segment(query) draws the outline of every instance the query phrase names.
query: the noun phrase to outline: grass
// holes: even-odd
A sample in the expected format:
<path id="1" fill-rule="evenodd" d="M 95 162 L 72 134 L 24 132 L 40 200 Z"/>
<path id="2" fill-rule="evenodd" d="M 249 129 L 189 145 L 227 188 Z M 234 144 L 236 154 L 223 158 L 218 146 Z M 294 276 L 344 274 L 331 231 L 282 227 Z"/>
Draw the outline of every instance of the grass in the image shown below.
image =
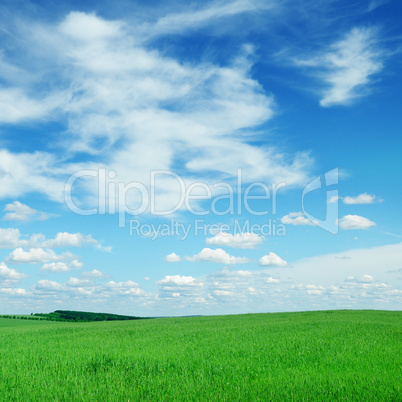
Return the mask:
<path id="1" fill-rule="evenodd" d="M 49 323 L 50 321 L 35 320 L 27 319 L 28 320 L 17 319 L 1 318 L 0 316 L 0 331 L 2 328 L 9 327 L 20 327 L 35 326 L 39 325 L 41 326 Z"/>
<path id="2" fill-rule="evenodd" d="M 393 401 L 402 399 L 400 380 L 402 376 L 401 357 L 402 313 L 379 311 L 334 311 L 320 312 L 264 314 L 89 323 L 62 323 L 26 321 L 22 327 L 0 327 L 0 393 L 4 400 L 263 400 L 368 400 Z"/>

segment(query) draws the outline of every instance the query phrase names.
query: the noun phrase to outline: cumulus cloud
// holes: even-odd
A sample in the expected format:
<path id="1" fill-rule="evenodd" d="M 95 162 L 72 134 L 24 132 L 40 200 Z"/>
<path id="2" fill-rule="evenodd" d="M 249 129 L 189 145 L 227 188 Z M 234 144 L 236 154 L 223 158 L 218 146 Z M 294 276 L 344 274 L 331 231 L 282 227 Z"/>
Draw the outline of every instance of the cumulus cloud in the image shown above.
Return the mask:
<path id="1" fill-rule="evenodd" d="M 43 234 L 34 234 L 28 238 L 20 233 L 19 229 L 13 228 L 6 228 L 4 229 L 0 228 L 0 248 L 14 248 L 21 247 L 25 248 L 29 247 L 44 248 L 71 247 L 81 247 L 85 245 L 91 245 L 103 251 L 111 251 L 111 247 L 103 247 L 100 242 L 96 240 L 90 235 L 83 235 L 80 233 L 75 233 L 61 232 L 57 233 L 56 237 L 52 239 L 47 239 Z"/>
<path id="2" fill-rule="evenodd" d="M 346 204 L 370 204 L 383 201 L 374 195 L 372 195 L 365 193 L 364 193 L 355 197 L 347 196 L 343 198 L 343 202 Z"/>
<path id="3" fill-rule="evenodd" d="M 226 246 L 234 248 L 246 249 L 250 249 L 255 248 L 263 243 L 264 237 L 254 233 L 238 233 L 233 235 L 229 233 L 222 232 L 215 235 L 214 237 L 205 239 L 208 245 L 219 246 Z"/>
<path id="4" fill-rule="evenodd" d="M 198 285 L 194 277 L 190 276 L 186 276 L 175 275 L 171 276 L 165 276 L 162 280 L 158 281 L 157 280 L 157 284 L 167 286 L 173 285 L 186 286 L 196 286 Z"/>
<path id="5" fill-rule="evenodd" d="M 13 228 L 5 228 L 7 229 L 0 228 L 0 248 L 14 248 L 19 246 L 23 246 L 24 247 L 28 245 L 28 241 L 23 239 L 21 239 L 21 235 L 19 229 Z"/>
<path id="6" fill-rule="evenodd" d="M 138 296 L 144 294 L 144 292 L 140 287 L 138 283 L 128 280 L 130 281 L 121 282 L 109 281 L 104 287 L 106 292 L 125 296 Z"/>
<path id="7" fill-rule="evenodd" d="M 29 206 L 18 201 L 14 201 L 13 203 L 10 203 L 5 206 L 4 210 L 6 213 L 3 218 L 3 220 L 14 221 L 28 221 L 33 219 L 46 220 L 48 217 L 48 215 L 40 211 L 38 211 L 30 207 Z"/>
<path id="8" fill-rule="evenodd" d="M 105 247 L 103 246 L 96 240 L 90 235 L 85 236 L 80 233 L 75 233 L 62 232 L 58 233 L 54 239 L 44 240 L 40 246 L 49 248 L 60 247 L 81 247 L 84 245 L 93 245 L 97 248 L 104 251 L 111 252 L 111 246 Z"/>
<path id="9" fill-rule="evenodd" d="M 63 304 L 73 307 L 72 302 L 91 304 L 95 307 L 100 305 L 109 306 L 123 301 L 132 308 L 137 309 L 143 306 L 146 311 L 156 311 L 163 315 L 179 314 L 231 313 L 248 312 L 251 305 L 254 311 L 275 311 L 326 308 L 375 308 L 380 303 L 390 308 L 397 308 L 402 301 L 402 291 L 379 278 L 383 275 L 389 278 L 400 274 L 400 259 L 402 244 L 398 244 L 367 249 L 347 250 L 348 259 L 334 258 L 345 253 L 325 255 L 299 261 L 293 264 L 296 269 L 289 271 L 278 267 L 274 276 L 271 266 L 257 271 L 225 269 L 198 277 L 177 275 L 169 275 L 156 282 L 158 290 L 152 293 L 145 293 L 136 282 L 129 280 L 122 282 L 111 281 L 105 284 L 99 284 L 96 278 L 71 278 L 64 283 L 46 280 L 42 280 L 30 289 L 23 290 L 4 283 L 0 292 L 0 301 L 6 303 L 8 296 L 26 298 L 27 295 L 38 304 L 45 302 L 44 306 Z M 390 272 L 384 272 L 384 266 L 389 267 Z"/>
<path id="10" fill-rule="evenodd" d="M 357 277 L 352 276 L 348 276 L 346 279 L 347 282 L 351 282 L 366 283 L 370 283 L 374 281 L 375 280 L 373 276 L 365 274 Z"/>
<path id="11" fill-rule="evenodd" d="M 339 220 L 339 227 L 342 229 L 347 230 L 360 229 L 364 230 L 368 229 L 373 226 L 377 226 L 375 222 L 371 221 L 367 218 L 357 215 L 347 215 L 345 216 Z"/>
<path id="12" fill-rule="evenodd" d="M 165 261 L 169 263 L 178 262 L 182 261 L 180 256 L 175 254 L 176 253 L 172 253 L 170 254 L 165 257 Z"/>
<path id="13" fill-rule="evenodd" d="M 383 63 L 384 55 L 379 46 L 378 31 L 374 28 L 355 27 L 340 40 L 329 47 L 329 49 L 319 56 L 303 60 L 296 60 L 296 65 L 315 69 L 318 78 L 322 80 L 325 86 L 322 92 L 322 96 L 320 100 L 320 106 L 327 107 L 337 105 L 346 105 L 359 98 L 367 94 L 374 75 L 379 73 L 383 68 Z"/>
<path id="14" fill-rule="evenodd" d="M 324 293 L 326 289 L 324 286 L 312 284 L 298 284 L 296 285 L 292 285 L 292 287 L 293 289 L 304 290 L 307 294 L 308 295 L 318 296 L 323 294 Z"/>
<path id="15" fill-rule="evenodd" d="M 80 279 L 73 277 L 71 277 L 65 284 L 70 287 L 86 287 L 93 286 L 93 282 L 89 281 L 91 280 L 84 279 Z"/>
<path id="16" fill-rule="evenodd" d="M 9 280 L 13 281 L 16 280 L 27 278 L 28 276 L 14 269 L 10 268 L 3 262 L 1 262 L 0 265 L 0 281 Z"/>
<path id="17" fill-rule="evenodd" d="M 26 251 L 21 248 L 18 248 L 14 250 L 7 256 L 6 261 L 13 264 L 30 263 L 34 264 L 37 263 L 48 263 L 53 262 L 74 260 L 75 256 L 71 253 L 67 252 L 60 254 L 56 254 L 53 250 L 49 249 L 37 248 L 32 248 Z"/>
<path id="18" fill-rule="evenodd" d="M 288 265 L 288 263 L 282 259 L 276 254 L 272 252 L 269 253 L 269 254 L 262 257 L 259 261 L 259 265 L 262 266 L 281 266 L 283 267 Z"/>
<path id="19" fill-rule="evenodd" d="M 303 213 L 301 212 L 292 212 L 287 215 L 286 215 L 281 218 L 281 222 L 284 224 L 289 224 L 297 226 L 298 225 L 315 225 L 315 222 L 312 221 L 305 217 Z"/>
<path id="20" fill-rule="evenodd" d="M 54 262 L 46 263 L 41 267 L 41 271 L 57 273 L 61 273 L 70 271 L 72 269 L 80 269 L 83 265 L 83 263 L 82 263 L 77 260 L 74 260 L 70 262 Z"/>
<path id="21" fill-rule="evenodd" d="M 191 257 L 185 257 L 189 261 L 195 261 L 210 262 L 226 264 L 238 264 L 250 262 L 249 258 L 241 257 L 235 257 L 230 255 L 221 248 L 216 249 L 204 248 L 201 252 Z"/>
<path id="22" fill-rule="evenodd" d="M 84 278 L 99 279 L 107 277 L 104 273 L 98 270 L 94 269 L 91 271 L 81 273 Z"/>
<path id="23" fill-rule="evenodd" d="M 171 275 L 172 276 L 167 275 L 161 280 L 156 282 L 159 288 L 158 297 L 164 300 L 168 299 L 187 298 L 191 300 L 202 297 L 204 283 L 191 276 Z"/>
<path id="24" fill-rule="evenodd" d="M 52 263 L 47 263 L 42 266 L 40 270 L 43 271 L 53 272 L 58 273 L 67 272 L 71 270 L 70 266 L 67 264 L 63 262 L 50 262 Z"/>
<path id="25" fill-rule="evenodd" d="M 119 282 L 111 281 L 105 284 L 101 285 L 88 279 L 82 279 L 71 277 L 65 283 L 61 283 L 49 280 L 40 280 L 33 288 L 33 296 L 38 296 L 47 295 L 56 297 L 67 302 L 71 297 L 76 298 L 83 298 L 89 302 L 91 302 L 90 298 L 95 298 L 92 300 L 97 306 L 100 300 L 112 300 L 115 298 L 126 297 L 126 302 L 131 300 L 130 297 L 134 297 L 138 298 L 146 293 L 141 289 L 137 283 L 130 280 L 123 282 Z M 93 277 L 90 279 L 100 279 L 97 277 Z"/>
<path id="26" fill-rule="evenodd" d="M 265 282 L 269 284 L 280 283 L 280 280 L 275 278 L 269 277 L 268 277 Z"/>
<path id="27" fill-rule="evenodd" d="M 35 285 L 35 289 L 42 292 L 56 292 L 65 291 L 67 290 L 65 285 L 54 281 L 48 280 L 39 280 L 37 284 Z"/>
<path id="28" fill-rule="evenodd" d="M 19 288 L 0 288 L 0 294 L 4 294 L 8 296 L 9 297 L 17 296 L 18 297 L 24 297 L 31 296 L 31 293 L 26 290 L 27 289 Z"/>

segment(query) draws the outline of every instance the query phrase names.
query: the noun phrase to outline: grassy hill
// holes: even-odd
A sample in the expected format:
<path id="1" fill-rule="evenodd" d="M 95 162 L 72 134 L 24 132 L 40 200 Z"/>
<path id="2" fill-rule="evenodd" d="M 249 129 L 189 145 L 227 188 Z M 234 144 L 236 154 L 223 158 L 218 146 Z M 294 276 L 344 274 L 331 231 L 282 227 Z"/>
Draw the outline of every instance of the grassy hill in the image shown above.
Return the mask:
<path id="1" fill-rule="evenodd" d="M 402 363 L 400 349 L 402 338 L 402 313 L 381 311 L 332 311 L 324 312 L 284 313 L 126 321 L 75 323 L 49 322 L 45 325 L 29 325 L 18 327 L 0 328 L 0 395 L 6 400 L 208 400 L 401 400 Z"/>

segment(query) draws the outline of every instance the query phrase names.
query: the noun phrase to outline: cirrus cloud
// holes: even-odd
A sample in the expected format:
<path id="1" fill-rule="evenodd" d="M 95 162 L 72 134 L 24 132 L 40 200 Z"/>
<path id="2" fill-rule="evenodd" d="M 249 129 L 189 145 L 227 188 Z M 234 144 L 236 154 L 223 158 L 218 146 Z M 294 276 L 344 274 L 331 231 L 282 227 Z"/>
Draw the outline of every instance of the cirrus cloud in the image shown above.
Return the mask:
<path id="1" fill-rule="evenodd" d="M 322 54 L 312 58 L 295 60 L 295 64 L 302 67 L 314 69 L 316 73 L 317 78 L 323 82 L 325 88 L 321 92 L 320 106 L 327 107 L 337 105 L 346 105 L 350 104 L 355 100 L 367 94 L 374 75 L 380 72 L 383 68 L 383 64 L 384 54 L 379 45 L 380 40 L 378 34 L 378 30 L 374 28 L 359 27 L 355 27 L 348 32 L 342 39 L 330 45 L 329 49 Z"/>

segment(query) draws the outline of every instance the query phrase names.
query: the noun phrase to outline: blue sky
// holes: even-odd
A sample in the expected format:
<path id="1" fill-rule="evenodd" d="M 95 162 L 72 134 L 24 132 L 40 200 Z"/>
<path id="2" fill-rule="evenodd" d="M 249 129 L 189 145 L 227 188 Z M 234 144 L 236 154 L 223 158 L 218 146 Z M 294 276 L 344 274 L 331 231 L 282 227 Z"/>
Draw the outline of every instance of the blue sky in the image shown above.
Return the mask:
<path id="1" fill-rule="evenodd" d="M 400 309 L 402 300 L 401 159 L 401 29 L 402 5 L 397 1 L 233 1 L 172 2 L 150 1 L 81 2 L 5 1 L 0 6 L 0 190 L 2 213 L 0 228 L 0 313 L 44 312 L 58 309 L 101 311 L 145 316 L 236 313 L 350 308 Z"/>

